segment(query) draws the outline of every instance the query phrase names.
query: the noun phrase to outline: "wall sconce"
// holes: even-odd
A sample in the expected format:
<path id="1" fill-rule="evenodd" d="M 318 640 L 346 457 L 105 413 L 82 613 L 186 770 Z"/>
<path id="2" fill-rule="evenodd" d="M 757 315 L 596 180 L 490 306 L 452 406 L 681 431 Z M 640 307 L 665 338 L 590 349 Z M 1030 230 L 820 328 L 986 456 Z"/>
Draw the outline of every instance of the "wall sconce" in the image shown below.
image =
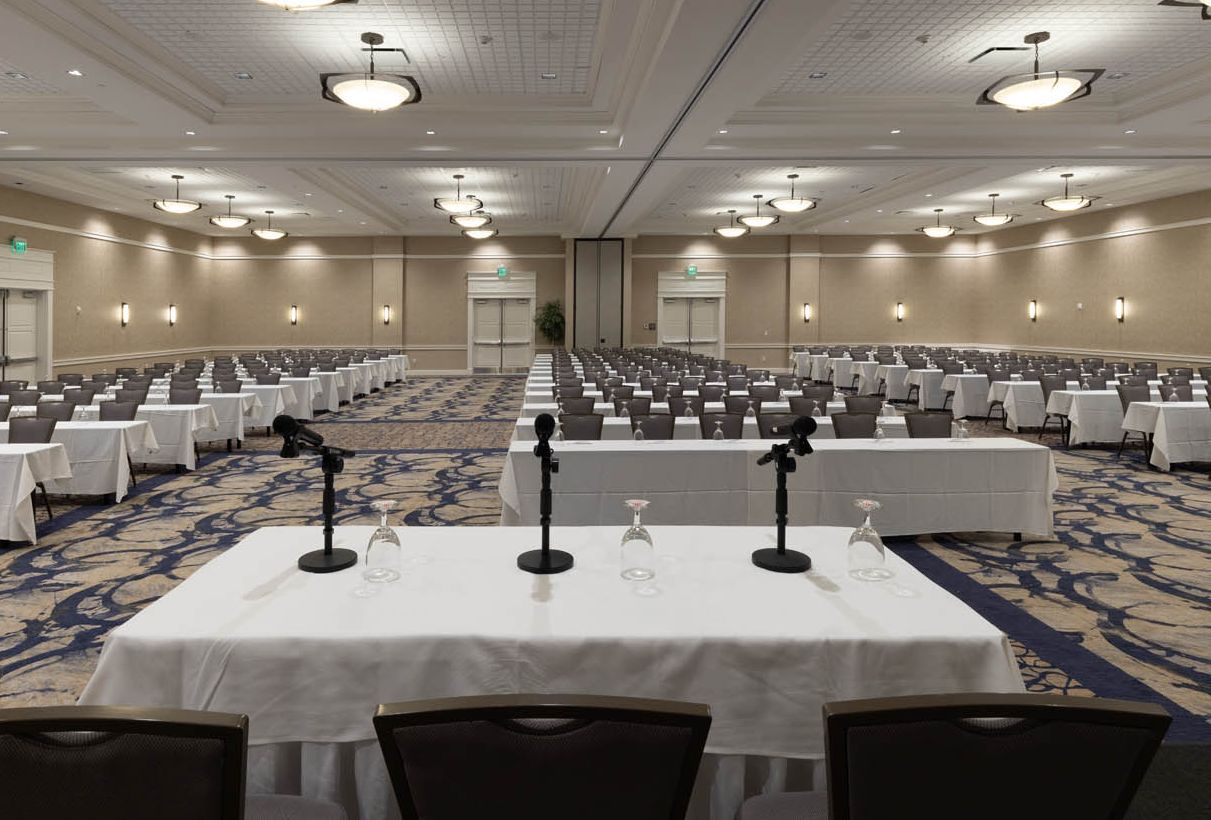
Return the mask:
<path id="1" fill-rule="evenodd" d="M 1037 321 L 1038 309 L 1038 301 L 1033 299 L 1028 302 L 1028 319 L 1033 322 Z"/>
<path id="2" fill-rule="evenodd" d="M 290 318 L 290 325 L 297 325 L 299 313 L 297 305 L 291 305 L 289 314 Z"/>
<path id="3" fill-rule="evenodd" d="M 1115 299 L 1115 317 L 1118 322 L 1123 322 L 1125 318 L 1125 313 L 1126 309 L 1125 298 L 1120 296 Z"/>
<path id="4" fill-rule="evenodd" d="M 812 315 L 812 307 L 810 303 L 803 303 L 803 321 L 806 323 L 811 321 Z"/>
<path id="5" fill-rule="evenodd" d="M 126 327 L 128 325 L 130 317 L 130 307 L 128 303 L 122 302 L 120 306 L 120 323 L 122 327 Z"/>
<path id="6" fill-rule="evenodd" d="M 903 302 L 897 302 L 895 312 L 896 321 L 901 323 L 904 319 L 905 313 L 905 307 Z"/>
<path id="7" fill-rule="evenodd" d="M 389 325 L 391 316 L 391 309 L 389 305 L 383 305 L 382 310 L 382 320 L 384 325 Z"/>
<path id="8" fill-rule="evenodd" d="M 167 316 L 168 324 L 170 327 L 175 325 L 177 318 L 177 306 L 171 303 L 168 307 Z"/>

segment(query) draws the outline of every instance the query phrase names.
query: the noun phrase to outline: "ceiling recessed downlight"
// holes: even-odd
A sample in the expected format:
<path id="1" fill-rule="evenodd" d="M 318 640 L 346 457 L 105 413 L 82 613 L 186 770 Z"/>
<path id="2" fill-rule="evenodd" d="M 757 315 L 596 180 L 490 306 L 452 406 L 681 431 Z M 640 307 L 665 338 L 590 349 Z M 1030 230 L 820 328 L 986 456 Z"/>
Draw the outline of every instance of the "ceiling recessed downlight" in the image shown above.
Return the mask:
<path id="1" fill-rule="evenodd" d="M 321 73 L 322 97 L 327 100 L 340 103 L 356 109 L 378 113 L 418 102 L 421 98 L 421 90 L 414 78 L 403 74 L 375 72 L 375 54 L 382 52 L 400 52 L 407 62 L 407 56 L 402 48 L 379 48 L 384 41 L 382 34 L 366 32 L 361 35 L 361 41 L 369 47 L 362 50 L 370 53 L 369 71 L 364 73 Z"/>
<path id="2" fill-rule="evenodd" d="M 180 182 L 185 178 L 181 175 L 175 174 L 171 176 L 175 183 L 176 196 L 171 199 L 166 198 L 153 200 L 153 207 L 159 210 L 176 215 L 189 214 L 203 207 L 200 202 L 180 198 Z"/>
<path id="3" fill-rule="evenodd" d="M 1024 42 L 1034 47 L 1034 70 L 1030 73 L 1006 76 L 989 86 L 978 99 L 977 104 L 999 104 L 1018 111 L 1032 111 L 1050 107 L 1090 95 L 1092 83 L 1102 76 L 1106 69 L 1081 69 L 1040 72 L 1039 45 L 1050 38 L 1049 32 L 1037 32 L 1025 36 Z"/>

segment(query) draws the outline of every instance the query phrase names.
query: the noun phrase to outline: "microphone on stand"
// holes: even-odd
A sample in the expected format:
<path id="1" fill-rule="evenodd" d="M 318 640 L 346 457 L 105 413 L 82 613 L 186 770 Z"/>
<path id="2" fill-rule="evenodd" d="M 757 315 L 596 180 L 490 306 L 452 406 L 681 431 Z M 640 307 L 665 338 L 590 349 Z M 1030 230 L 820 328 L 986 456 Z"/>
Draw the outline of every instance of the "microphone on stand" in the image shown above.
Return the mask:
<path id="1" fill-rule="evenodd" d="M 811 558 L 804 553 L 786 549 L 786 528 L 788 517 L 787 474 L 796 471 L 796 463 L 794 455 L 803 456 L 813 452 L 808 438 L 819 427 L 813 417 L 802 416 L 795 419 L 790 428 L 791 439 L 787 443 L 774 445 L 769 452 L 758 459 L 758 465 L 764 465 L 774 461 L 776 470 L 775 512 L 777 533 L 777 548 L 763 548 L 752 552 L 752 562 L 758 567 L 775 572 L 792 573 L 803 572 L 811 568 Z"/>
<path id="2" fill-rule="evenodd" d="M 542 413 L 535 418 L 534 427 L 538 442 L 533 452 L 541 461 L 540 519 L 541 535 L 541 548 L 525 552 L 517 557 L 517 566 L 524 571 L 542 575 L 559 573 L 570 569 L 575 561 L 569 552 L 550 549 L 549 533 L 552 509 L 551 475 L 558 472 L 559 466 L 549 442 L 556 429 L 556 419 L 548 413 Z"/>

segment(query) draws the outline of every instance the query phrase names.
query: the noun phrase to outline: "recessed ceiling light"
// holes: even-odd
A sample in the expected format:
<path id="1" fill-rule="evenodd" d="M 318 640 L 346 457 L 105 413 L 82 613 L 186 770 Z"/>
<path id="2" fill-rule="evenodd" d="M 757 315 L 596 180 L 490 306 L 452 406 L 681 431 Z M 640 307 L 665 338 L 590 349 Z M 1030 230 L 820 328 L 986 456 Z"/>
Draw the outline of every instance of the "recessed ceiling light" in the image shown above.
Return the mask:
<path id="1" fill-rule="evenodd" d="M 902 129 L 894 129 L 890 131 L 890 134 L 895 135 L 902 133 Z"/>
<path id="2" fill-rule="evenodd" d="M 883 211 L 882 209 L 878 209 L 877 208 L 876 213 L 883 213 Z"/>
<path id="3" fill-rule="evenodd" d="M 930 198 L 934 195 L 932 193 L 928 193 L 924 195 L 926 198 Z"/>
<path id="4" fill-rule="evenodd" d="M 0 136 L 6 136 L 10 133 L 9 132 L 5 130 L 0 130 Z"/>
<path id="5" fill-rule="evenodd" d="M 340 213 L 344 213 L 344 211 L 343 209 L 339 209 L 335 212 Z"/>
<path id="6" fill-rule="evenodd" d="M 184 135 L 191 136 L 196 136 L 196 132 L 192 130 L 186 130 Z"/>
<path id="7" fill-rule="evenodd" d="M 1124 134 L 1129 135 L 1133 135 L 1137 133 L 1138 132 L 1134 129 L 1129 129 L 1124 131 Z"/>
<path id="8" fill-rule="evenodd" d="M 309 197 L 313 196 L 313 194 L 309 192 L 305 192 L 304 195 L 305 197 Z"/>
<path id="9" fill-rule="evenodd" d="M 822 71 L 817 71 L 809 74 L 809 79 L 822 79 L 828 77 L 828 72 Z"/>
<path id="10" fill-rule="evenodd" d="M 1125 78 L 1130 74 L 1126 72 L 1115 72 L 1107 75 L 1108 79 L 1116 80 Z"/>
<path id="11" fill-rule="evenodd" d="M 729 133 L 728 129 L 719 129 L 717 133 L 723 135 L 727 134 Z"/>
<path id="12" fill-rule="evenodd" d="M 553 72 L 544 72 L 539 76 L 543 80 L 554 80 L 558 79 L 558 75 Z"/>
<path id="13" fill-rule="evenodd" d="M 65 72 L 70 76 L 79 78 L 85 76 L 83 71 L 74 68 L 70 69 Z"/>
<path id="14" fill-rule="evenodd" d="M 606 129 L 599 129 L 598 133 L 602 135 L 604 135 L 608 134 L 608 130 Z"/>
<path id="15" fill-rule="evenodd" d="M 432 130 L 427 130 L 426 133 L 428 135 L 436 135 L 436 131 Z"/>
<path id="16" fill-rule="evenodd" d="M 253 75 L 249 72 L 244 71 L 234 72 L 233 77 L 238 80 L 253 80 Z"/>

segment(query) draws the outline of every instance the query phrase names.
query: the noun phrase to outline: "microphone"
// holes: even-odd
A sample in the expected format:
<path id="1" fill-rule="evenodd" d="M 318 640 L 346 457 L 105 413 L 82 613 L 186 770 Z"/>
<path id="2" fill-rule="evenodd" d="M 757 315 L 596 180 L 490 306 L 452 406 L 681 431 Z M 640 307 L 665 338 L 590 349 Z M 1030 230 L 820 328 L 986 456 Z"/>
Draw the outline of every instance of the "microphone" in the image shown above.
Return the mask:
<path id="1" fill-rule="evenodd" d="M 535 418 L 534 427 L 537 438 L 539 442 L 547 442 L 554 433 L 556 426 L 555 418 L 550 413 L 541 413 Z"/>
<path id="2" fill-rule="evenodd" d="M 809 416 L 800 416 L 793 422 L 791 430 L 793 441 L 793 445 L 796 455 L 802 456 L 814 452 L 807 438 L 818 430 L 818 424 L 815 419 Z"/>
<path id="3" fill-rule="evenodd" d="M 324 439 L 321 434 L 301 424 L 294 418 L 288 415 L 283 414 L 276 416 L 271 426 L 274 432 L 282 436 L 284 441 L 280 456 L 288 458 L 297 457 L 300 451 L 300 441 L 306 449 L 314 449 L 323 445 Z M 352 451 L 343 451 L 343 455 L 353 455 Z"/>

